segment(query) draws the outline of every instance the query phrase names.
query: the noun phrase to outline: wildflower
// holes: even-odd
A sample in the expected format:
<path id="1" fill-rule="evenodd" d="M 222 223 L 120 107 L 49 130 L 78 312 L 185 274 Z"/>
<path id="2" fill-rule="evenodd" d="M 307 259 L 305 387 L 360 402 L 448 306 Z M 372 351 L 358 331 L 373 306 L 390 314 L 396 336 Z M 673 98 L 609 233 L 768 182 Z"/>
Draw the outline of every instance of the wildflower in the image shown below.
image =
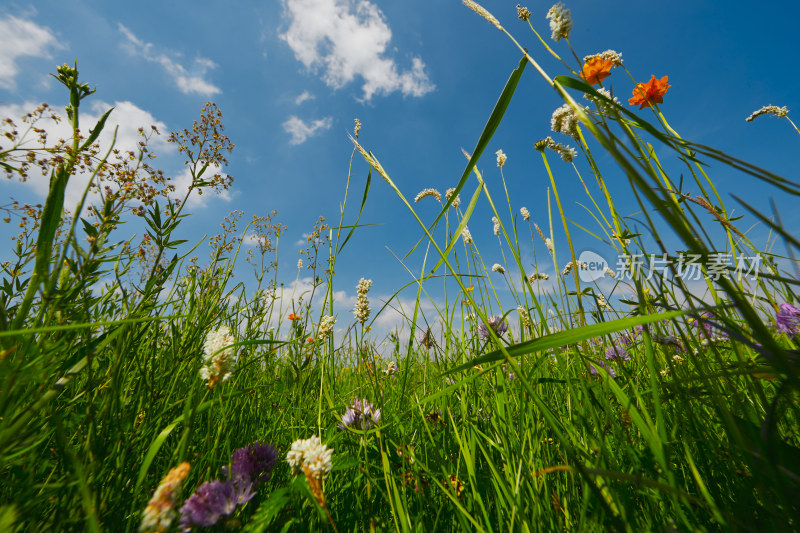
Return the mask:
<path id="1" fill-rule="evenodd" d="M 563 9 L 565 8 L 564 4 L 559 2 L 551 7 L 547 14 L 546 18 L 550 20 L 551 38 L 557 42 L 562 38 L 569 38 L 569 33 L 573 27 L 573 23 L 571 19 L 571 13 L 569 9 Z"/>
<path id="2" fill-rule="evenodd" d="M 289 314 L 287 318 L 292 321 L 296 321 L 301 320 L 302 317 L 299 315 L 293 312 Z"/>
<path id="3" fill-rule="evenodd" d="M 500 235 L 501 227 L 499 221 L 496 217 L 492 217 L 493 227 L 493 231 L 494 235 L 498 236 Z"/>
<path id="4" fill-rule="evenodd" d="M 720 330 L 716 338 L 713 334 L 714 331 L 720 329 L 711 324 L 709 320 L 716 320 L 716 316 L 712 313 L 706 312 L 701 315 L 701 318 L 693 321 L 698 328 L 702 328 L 701 331 L 704 331 L 707 337 L 712 340 L 723 340 L 728 339 L 728 334 L 725 332 Z"/>
<path id="5" fill-rule="evenodd" d="M 520 210 L 521 215 L 525 221 L 528 221 L 530 218 L 530 214 L 527 208 L 523 206 Z"/>
<path id="6" fill-rule="evenodd" d="M 230 329 L 226 326 L 221 326 L 207 335 L 204 345 L 205 360 L 205 364 L 200 371 L 200 375 L 203 380 L 208 381 L 208 387 L 210 388 L 220 382 L 228 379 L 232 374 L 235 363 L 235 348 L 231 347 L 225 348 L 236 341 L 230 334 Z"/>
<path id="7" fill-rule="evenodd" d="M 626 349 L 622 346 L 618 347 L 612 346 L 606 352 L 604 357 L 608 360 L 613 360 L 620 359 L 624 361 L 630 360 L 630 356 Z"/>
<path id="8" fill-rule="evenodd" d="M 507 158 L 506 154 L 504 154 L 502 150 L 498 150 L 496 153 L 497 159 L 497 163 L 498 167 L 502 168 L 506 162 Z"/>
<path id="9" fill-rule="evenodd" d="M 306 474 L 307 480 L 309 475 L 316 479 L 321 480 L 325 478 L 332 468 L 332 454 L 333 450 L 322 444 L 319 437 L 314 436 L 308 439 L 298 439 L 292 445 L 290 450 L 287 454 L 286 460 L 289 464 L 293 474 L 297 475 L 302 472 Z"/>
<path id="10" fill-rule="evenodd" d="M 607 275 L 613 279 L 617 278 L 616 277 L 616 272 L 608 267 L 607 265 L 603 270 L 604 274 Z"/>
<path id="11" fill-rule="evenodd" d="M 367 294 L 369 291 L 372 284 L 372 280 L 367 280 L 361 278 L 357 287 L 357 301 L 355 309 L 353 311 L 358 321 L 363 325 L 369 317 L 370 312 L 369 303 L 367 298 Z"/>
<path id="12" fill-rule="evenodd" d="M 756 118 L 760 116 L 768 114 L 780 118 L 786 117 L 789 111 L 787 107 L 780 107 L 773 105 L 769 105 L 761 108 L 753 112 L 750 116 L 745 119 L 746 121 L 751 122 Z"/>
<path id="13" fill-rule="evenodd" d="M 614 106 L 603 99 L 587 93 L 583 96 L 595 104 L 599 112 L 608 113 L 614 111 Z M 612 95 L 608 90 L 601 87 L 596 90 L 599 93 L 615 104 L 619 105 L 619 99 Z"/>
<path id="14" fill-rule="evenodd" d="M 611 59 L 604 59 L 597 57 L 593 57 L 584 63 L 584 65 L 581 71 L 581 76 L 585 81 L 591 85 L 599 84 L 610 75 L 610 70 L 615 66 Z"/>
<path id="15" fill-rule="evenodd" d="M 546 148 L 548 148 L 560 155 L 563 161 L 568 163 L 573 161 L 577 155 L 577 151 L 573 148 L 556 142 L 549 136 L 544 139 L 537 142 L 534 146 L 535 149 L 542 151 Z"/>
<path id="16" fill-rule="evenodd" d="M 271 477 L 271 473 L 278 459 L 278 451 L 270 444 L 262 444 L 258 441 L 248 446 L 237 449 L 232 453 L 231 460 L 231 477 L 234 482 L 242 482 L 252 484 L 254 488 L 260 483 L 268 481 Z"/>
<path id="17" fill-rule="evenodd" d="M 302 269 L 303 265 L 303 263 L 302 258 L 299 258 L 297 264 L 297 268 L 298 270 Z"/>
<path id="18" fill-rule="evenodd" d="M 552 131 L 565 134 L 575 139 L 579 138 L 577 126 L 579 121 L 575 109 L 569 104 L 565 103 L 554 111 L 551 118 L 551 127 Z M 553 148 L 549 143 L 545 144 L 552 149 Z"/>
<path id="19" fill-rule="evenodd" d="M 522 7 L 518 4 L 517 3 L 518 18 L 519 18 L 524 21 L 528 21 L 531 15 L 531 13 L 526 7 Z"/>
<path id="20" fill-rule="evenodd" d="M 545 244 L 548 250 L 552 253 L 554 253 L 554 245 L 551 239 L 550 238 L 546 238 L 545 240 Z"/>
<path id="21" fill-rule="evenodd" d="M 642 109 L 656 103 L 663 103 L 663 97 L 671 85 L 667 84 L 668 80 L 668 76 L 664 76 L 660 80 L 651 74 L 651 80 L 645 84 L 639 82 L 633 90 L 633 97 L 629 99 L 629 105 L 640 105 L 640 109 Z"/>
<path id="22" fill-rule="evenodd" d="M 494 264 L 492 267 L 492 271 L 500 274 L 504 274 L 505 272 L 505 270 L 503 266 L 499 264 Z"/>
<path id="23" fill-rule="evenodd" d="M 473 243 L 473 240 L 470 231 L 469 231 L 467 226 L 465 226 L 462 231 L 461 234 L 462 239 L 465 244 L 469 245 Z"/>
<path id="24" fill-rule="evenodd" d="M 381 413 L 380 409 L 375 409 L 373 404 L 368 402 L 366 399 L 360 400 L 353 398 L 350 405 L 346 410 L 345 414 L 341 417 L 342 423 L 338 425 L 339 429 L 343 429 L 346 427 L 366 431 L 373 427 L 381 424 Z"/>
<path id="25" fill-rule="evenodd" d="M 139 528 L 139 532 L 162 532 L 168 530 L 176 515 L 174 508 L 183 481 L 189 473 L 190 465 L 187 461 L 172 469 L 168 473 L 162 480 L 153 495 L 143 513 L 142 521 Z"/>
<path id="26" fill-rule="evenodd" d="M 436 200 L 441 202 L 441 195 L 436 189 L 430 188 L 426 188 L 419 192 L 415 198 L 415 203 L 418 203 L 422 199 L 428 196 L 433 196 Z"/>
<path id="27" fill-rule="evenodd" d="M 335 317 L 326 315 L 322 317 L 318 329 L 317 338 L 321 341 L 326 340 L 332 331 L 336 321 Z"/>
<path id="28" fill-rule="evenodd" d="M 611 308 L 607 302 L 603 294 L 602 293 L 598 295 L 597 300 L 597 304 L 599 308 L 610 309 L 612 309 Z"/>
<path id="29" fill-rule="evenodd" d="M 523 306 L 518 306 L 517 310 L 520 316 L 521 323 L 525 329 L 529 329 L 533 326 L 528 312 Z"/>
<path id="30" fill-rule="evenodd" d="M 360 120 L 357 118 L 353 120 L 355 121 L 354 134 L 355 138 L 358 139 L 360 130 L 361 128 L 361 124 Z"/>
<path id="31" fill-rule="evenodd" d="M 499 21 L 484 8 L 475 2 L 471 0 L 463 0 L 463 4 L 478 14 L 486 20 L 495 26 L 499 30 L 503 31 L 503 27 L 500 25 Z"/>
<path id="32" fill-rule="evenodd" d="M 186 500 L 180 510 L 181 514 L 180 526 L 186 530 L 196 527 L 210 527 L 216 524 L 221 517 L 232 514 L 236 507 L 249 501 L 256 494 L 251 491 L 252 485 L 245 483 L 235 483 L 229 480 L 225 481 L 216 480 L 207 482 L 200 486 L 194 494 Z"/>
<path id="33" fill-rule="evenodd" d="M 775 319 L 778 333 L 784 333 L 791 337 L 795 337 L 800 326 L 800 309 L 789 303 L 783 303 L 780 306 Z"/>
<path id="34" fill-rule="evenodd" d="M 460 199 L 459 195 L 456 195 L 451 204 L 452 208 L 458 208 L 460 205 Z M 453 188 L 448 188 L 445 194 L 446 199 L 449 200 L 455 191 L 457 189 Z"/>
<path id="35" fill-rule="evenodd" d="M 538 273 L 538 272 L 529 276 L 529 282 L 532 283 L 537 280 L 547 280 L 549 279 L 549 275 L 545 273 Z"/>
<path id="36" fill-rule="evenodd" d="M 500 336 L 508 330 L 508 324 L 503 320 L 502 316 L 497 315 L 488 318 L 486 323 L 482 322 L 478 325 L 478 329 L 479 337 L 486 339 L 490 336 L 489 329 L 493 330 L 498 337 Z"/>
<path id="37" fill-rule="evenodd" d="M 453 490 L 457 498 L 461 499 L 464 487 L 462 482 L 458 477 L 454 475 L 450 475 L 448 479 L 449 483 Z"/>
<path id="38" fill-rule="evenodd" d="M 612 379 L 616 379 L 617 375 L 613 367 L 607 365 L 602 361 L 597 362 L 597 367 L 593 364 L 588 365 L 590 366 L 589 372 L 592 376 L 599 374 L 598 367 L 606 370 Z"/>
<path id="39" fill-rule="evenodd" d="M 400 370 L 394 361 L 389 361 L 387 364 L 386 368 L 384 371 L 387 377 L 393 376 L 395 374 Z"/>
<path id="40" fill-rule="evenodd" d="M 621 66 L 623 62 L 622 61 L 621 54 L 613 50 L 606 50 L 604 52 L 592 55 L 585 56 L 583 59 L 584 63 L 588 62 L 595 59 L 599 59 L 605 61 L 610 60 L 614 66 Z"/>

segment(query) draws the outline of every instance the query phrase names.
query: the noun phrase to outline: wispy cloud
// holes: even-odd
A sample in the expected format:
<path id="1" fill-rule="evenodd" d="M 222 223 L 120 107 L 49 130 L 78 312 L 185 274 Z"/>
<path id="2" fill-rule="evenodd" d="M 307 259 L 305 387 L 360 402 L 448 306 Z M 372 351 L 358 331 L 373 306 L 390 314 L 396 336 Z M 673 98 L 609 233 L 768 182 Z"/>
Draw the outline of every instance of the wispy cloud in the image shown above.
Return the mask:
<path id="1" fill-rule="evenodd" d="M 19 67 L 16 59 L 25 56 L 51 59 L 50 48 L 62 48 L 49 28 L 40 26 L 31 21 L 10 15 L 0 20 L 0 61 L 0 88 L 11 90 L 16 88 L 15 78 L 19 72 Z"/>
<path id="2" fill-rule="evenodd" d="M 392 34 L 381 10 L 374 4 L 366 0 L 284 0 L 285 16 L 289 21 L 289 28 L 280 36 L 292 49 L 297 60 L 303 63 L 306 68 L 322 71 L 322 79 L 331 87 L 340 88 L 360 76 L 363 80 L 364 99 L 369 100 L 376 94 L 387 94 L 400 90 L 403 95 L 420 97 L 436 88 L 425 72 L 425 63 L 418 56 L 412 59 L 411 69 L 400 72 L 394 60 L 385 56 Z"/>
<path id="3" fill-rule="evenodd" d="M 123 24 L 117 24 L 126 39 L 125 47 L 133 54 L 160 65 L 173 80 L 180 91 L 185 94 L 190 94 L 194 93 L 205 96 L 209 96 L 220 93 L 221 89 L 205 79 L 207 72 L 217 66 L 213 61 L 207 58 L 196 58 L 193 62 L 191 72 L 176 60 L 165 53 L 154 53 L 154 44 L 144 42 L 139 39 L 128 29 Z M 171 54 L 175 57 L 179 54 Z"/>
<path id="4" fill-rule="evenodd" d="M 332 124 L 332 117 L 327 117 L 320 119 L 314 120 L 309 123 L 305 122 L 296 116 L 292 115 L 288 120 L 283 123 L 283 129 L 291 135 L 290 144 L 294 145 L 301 144 L 311 137 L 314 136 L 320 132 L 331 128 Z"/>
<path id="5" fill-rule="evenodd" d="M 310 100 L 315 98 L 314 94 L 313 96 L 309 91 L 305 91 L 295 98 L 295 105 L 299 105 L 305 101 Z"/>

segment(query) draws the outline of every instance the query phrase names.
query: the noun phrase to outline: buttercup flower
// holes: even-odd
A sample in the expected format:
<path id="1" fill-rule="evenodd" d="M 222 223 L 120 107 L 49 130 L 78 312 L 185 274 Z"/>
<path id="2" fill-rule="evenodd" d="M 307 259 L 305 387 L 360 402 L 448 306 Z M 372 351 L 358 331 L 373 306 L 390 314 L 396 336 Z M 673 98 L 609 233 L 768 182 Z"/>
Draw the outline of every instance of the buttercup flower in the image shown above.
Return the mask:
<path id="1" fill-rule="evenodd" d="M 353 398 L 350 405 L 346 410 L 345 414 L 341 417 L 342 423 L 338 425 L 339 429 L 343 429 L 346 427 L 365 431 L 370 429 L 375 426 L 380 425 L 381 421 L 381 409 L 375 409 L 373 404 L 364 399 L 360 400 Z"/>
<path id="2" fill-rule="evenodd" d="M 586 61 L 581 72 L 581 77 L 591 85 L 595 85 L 601 83 L 606 77 L 610 76 L 610 71 L 614 66 L 612 59 L 603 59 L 598 57 L 594 57 Z"/>
<path id="3" fill-rule="evenodd" d="M 235 348 L 231 347 L 223 349 L 225 347 L 235 343 L 235 339 L 230 335 L 230 329 L 226 326 L 222 326 L 207 335 L 204 345 L 205 360 L 205 364 L 200 371 L 200 375 L 202 379 L 208 381 L 208 387 L 211 388 L 219 382 L 227 380 L 232 374 L 235 363 Z"/>
<path id="4" fill-rule="evenodd" d="M 170 470 L 163 479 L 157 488 L 143 513 L 142 521 L 139 528 L 139 532 L 162 532 L 168 530 L 176 515 L 174 508 L 183 481 L 190 471 L 190 465 L 187 461 Z"/>
<path id="5" fill-rule="evenodd" d="M 668 83 L 668 76 L 664 76 L 660 80 L 651 74 L 651 80 L 645 84 L 639 82 L 633 90 L 633 97 L 629 99 L 629 105 L 640 105 L 640 109 L 650 106 L 657 103 L 663 103 L 663 96 L 671 86 Z"/>

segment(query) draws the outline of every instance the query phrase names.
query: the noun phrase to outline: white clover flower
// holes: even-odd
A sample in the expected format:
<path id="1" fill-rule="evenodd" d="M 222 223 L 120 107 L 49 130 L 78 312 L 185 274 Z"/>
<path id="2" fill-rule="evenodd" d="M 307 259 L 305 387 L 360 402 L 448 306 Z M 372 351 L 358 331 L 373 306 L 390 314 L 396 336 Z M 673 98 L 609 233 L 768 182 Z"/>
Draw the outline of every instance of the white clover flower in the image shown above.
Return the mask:
<path id="1" fill-rule="evenodd" d="M 546 18 L 550 20 L 551 38 L 557 42 L 562 38 L 569 38 L 569 34 L 573 27 L 573 23 L 571 19 L 571 13 L 569 9 L 565 9 L 564 3 L 557 3 L 551 7 L 547 14 Z"/>
<path id="2" fill-rule="evenodd" d="M 504 154 L 502 150 L 498 150 L 496 153 L 497 159 L 497 163 L 498 167 L 502 168 L 506 162 L 507 158 L 506 154 Z"/>
<path id="3" fill-rule="evenodd" d="M 230 329 L 226 326 L 221 326 L 206 336 L 204 346 L 205 360 L 205 364 L 200 371 L 200 375 L 203 380 L 208 381 L 209 389 L 220 382 L 228 379 L 232 374 L 235 363 L 235 347 L 224 348 L 236 342 L 230 333 Z"/>
<path id="4" fill-rule="evenodd" d="M 521 207 L 520 211 L 521 215 L 525 221 L 528 221 L 530 218 L 530 214 L 527 208 L 525 207 Z"/>
<path id="5" fill-rule="evenodd" d="M 290 450 L 287 454 L 286 459 L 292 470 L 293 475 L 298 475 L 301 473 L 311 474 L 315 479 L 324 479 L 332 468 L 332 454 L 333 450 L 322 444 L 319 437 L 315 436 L 308 439 L 299 439 L 293 442 Z"/>
<path id="6" fill-rule="evenodd" d="M 505 272 L 505 270 L 503 266 L 497 263 L 492 266 L 492 271 L 497 273 L 504 274 Z"/>
<path id="7" fill-rule="evenodd" d="M 494 235 L 498 236 L 500 235 L 501 227 L 499 221 L 496 217 L 492 217 L 493 227 L 493 231 Z"/>
<path id="8" fill-rule="evenodd" d="M 462 231 L 461 234 L 462 240 L 463 240 L 465 244 L 469 245 L 473 244 L 473 240 L 470 232 L 467 226 L 465 226 Z"/>
<path id="9" fill-rule="evenodd" d="M 441 202 L 441 195 L 436 189 L 430 188 L 426 188 L 419 192 L 415 198 L 415 203 L 419 202 L 422 199 L 428 196 L 433 196 L 436 200 Z"/>

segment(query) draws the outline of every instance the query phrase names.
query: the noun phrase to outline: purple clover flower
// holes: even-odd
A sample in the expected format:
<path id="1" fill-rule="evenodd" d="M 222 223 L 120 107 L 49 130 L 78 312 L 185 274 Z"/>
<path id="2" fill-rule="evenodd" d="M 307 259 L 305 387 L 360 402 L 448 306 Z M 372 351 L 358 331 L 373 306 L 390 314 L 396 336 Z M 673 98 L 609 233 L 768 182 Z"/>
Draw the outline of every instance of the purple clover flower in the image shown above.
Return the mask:
<path id="1" fill-rule="evenodd" d="M 791 337 L 795 337 L 800 327 L 800 309 L 789 303 L 784 303 L 780 305 L 775 320 L 778 333 L 784 333 Z"/>
<path id="2" fill-rule="evenodd" d="M 249 501 L 255 494 L 250 483 L 216 480 L 203 483 L 193 495 L 186 500 L 180 510 L 180 525 L 185 531 L 194 527 L 209 527 L 215 525 L 222 517 L 232 514 L 236 507 Z"/>
<path id="3" fill-rule="evenodd" d="M 380 409 L 375 409 L 373 404 L 368 402 L 366 399 L 360 400 L 353 398 L 351 402 L 351 406 L 347 408 L 345 414 L 341 417 L 342 423 L 338 425 L 339 429 L 343 429 L 346 427 L 365 431 L 381 423 L 381 413 Z"/>
<path id="4" fill-rule="evenodd" d="M 588 365 L 590 366 L 589 371 L 591 375 L 598 375 L 599 372 L 597 368 L 598 367 L 605 369 L 607 371 L 611 378 L 616 379 L 617 375 L 614 369 L 609 365 L 608 365 L 603 361 L 598 361 L 597 367 L 593 364 Z"/>
<path id="5" fill-rule="evenodd" d="M 248 446 L 236 450 L 232 453 L 231 460 L 231 468 L 232 474 L 231 478 L 235 481 L 240 480 L 252 484 L 255 488 L 259 483 L 268 481 L 271 477 L 271 472 L 277 462 L 278 456 L 277 450 L 270 444 L 262 444 L 257 441 Z"/>
<path id="6" fill-rule="evenodd" d="M 489 338 L 490 334 L 489 329 L 490 327 L 498 337 L 503 335 L 508 329 L 508 324 L 503 320 L 502 316 L 496 315 L 487 319 L 488 325 L 482 321 L 478 326 L 478 331 L 479 337 L 484 339 Z"/>
<path id="7" fill-rule="evenodd" d="M 619 347 L 611 346 L 606 352 L 605 357 L 608 361 L 619 359 L 626 361 L 630 360 L 630 355 L 624 347 Z"/>

